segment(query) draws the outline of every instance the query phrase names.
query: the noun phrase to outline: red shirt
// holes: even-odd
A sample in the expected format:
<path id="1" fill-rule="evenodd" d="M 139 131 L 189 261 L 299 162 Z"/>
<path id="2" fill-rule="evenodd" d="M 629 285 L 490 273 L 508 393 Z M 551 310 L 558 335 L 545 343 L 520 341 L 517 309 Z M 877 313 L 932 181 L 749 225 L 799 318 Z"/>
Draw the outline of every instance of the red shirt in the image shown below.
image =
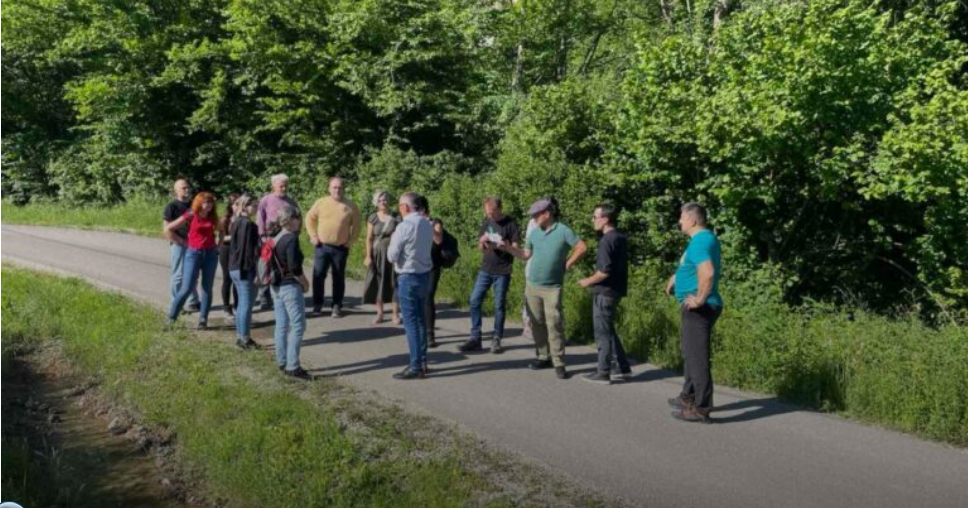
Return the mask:
<path id="1" fill-rule="evenodd" d="M 192 214 L 191 212 L 186 212 L 184 216 L 188 219 L 189 226 L 188 237 L 187 239 L 189 248 L 199 250 L 216 248 L 215 227 L 215 222 L 211 219 Z"/>

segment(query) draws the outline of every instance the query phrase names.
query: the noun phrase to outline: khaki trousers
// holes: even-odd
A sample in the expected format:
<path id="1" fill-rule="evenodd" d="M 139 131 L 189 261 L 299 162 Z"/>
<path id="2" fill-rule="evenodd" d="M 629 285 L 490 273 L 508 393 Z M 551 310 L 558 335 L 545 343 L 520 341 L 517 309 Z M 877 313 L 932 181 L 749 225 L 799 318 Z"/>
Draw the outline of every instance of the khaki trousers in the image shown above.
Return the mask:
<path id="1" fill-rule="evenodd" d="M 555 367 L 564 366 L 565 345 L 562 313 L 562 286 L 538 286 L 527 284 L 525 289 L 526 311 L 531 324 L 533 336 L 537 351 L 538 359 L 543 360 L 551 359 Z"/>

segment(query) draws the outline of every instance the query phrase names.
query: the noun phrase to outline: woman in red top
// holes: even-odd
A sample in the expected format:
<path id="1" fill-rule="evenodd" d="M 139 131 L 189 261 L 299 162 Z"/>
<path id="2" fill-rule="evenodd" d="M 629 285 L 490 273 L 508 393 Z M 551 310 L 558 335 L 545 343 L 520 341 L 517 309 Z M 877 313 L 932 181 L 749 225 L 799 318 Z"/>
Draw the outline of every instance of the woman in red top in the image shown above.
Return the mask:
<path id="1" fill-rule="evenodd" d="M 216 226 L 218 222 L 215 196 L 209 192 L 201 192 L 192 200 L 191 210 L 186 212 L 183 216 L 169 223 L 166 227 L 166 231 L 173 231 L 187 223 L 189 227 L 187 242 L 188 248 L 183 264 L 183 283 L 178 293 L 172 302 L 165 325 L 173 324 L 177 319 L 182 307 L 196 285 L 200 274 L 202 282 L 201 305 L 199 316 L 199 329 L 207 328 L 207 320 L 212 301 L 212 292 L 215 274 L 218 267 L 218 249 L 216 241 Z"/>

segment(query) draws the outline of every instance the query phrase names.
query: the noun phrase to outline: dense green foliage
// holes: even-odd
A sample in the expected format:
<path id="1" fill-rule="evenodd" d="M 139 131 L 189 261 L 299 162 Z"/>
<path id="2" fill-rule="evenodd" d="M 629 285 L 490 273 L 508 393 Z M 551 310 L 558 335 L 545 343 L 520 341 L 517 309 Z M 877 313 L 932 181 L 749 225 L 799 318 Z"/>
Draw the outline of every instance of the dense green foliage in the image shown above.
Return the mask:
<path id="1" fill-rule="evenodd" d="M 326 394 L 333 386 L 322 380 L 300 389 L 282 378 L 262 354 L 241 354 L 227 343 L 199 340 L 183 332 L 160 332 L 161 313 L 116 294 L 102 292 L 78 280 L 4 268 L 2 345 L 5 362 L 18 349 L 35 347 L 45 341 L 56 343 L 85 375 L 94 376 L 106 393 L 137 413 L 148 427 L 173 432 L 179 461 L 195 478 L 200 493 L 227 506 L 502 506 L 512 503 L 488 491 L 488 483 L 462 467 L 459 451 L 447 450 L 411 437 L 401 430 L 403 414 L 375 422 L 352 415 L 353 407 Z M 8 454 L 4 440 L 3 489 L 11 497 L 49 484 L 47 477 L 27 478 L 37 484 L 24 485 L 18 476 L 27 470 L 16 454 Z M 51 492 L 40 492 L 41 500 L 56 503 Z M 425 438 L 439 442 L 439 434 Z"/>
<path id="2" fill-rule="evenodd" d="M 707 203 L 726 248 L 729 281 L 768 280 L 788 304 L 817 299 L 884 310 L 916 307 L 938 323 L 959 320 L 968 304 L 968 77 L 968 7 L 962 2 L 902 0 L 657 0 L 653 2 L 572 0 L 465 1 L 449 0 L 190 0 L 186 1 L 10 0 L 3 21 L 3 194 L 16 202 L 57 198 L 73 203 L 113 203 L 141 196 L 160 197 L 175 174 L 188 174 L 200 189 L 265 191 L 268 174 L 286 171 L 300 200 L 310 200 L 324 189 L 326 175 L 347 175 L 356 198 L 365 203 L 376 186 L 427 192 L 439 216 L 463 239 L 473 238 L 484 192 L 499 192 L 517 216 L 535 196 L 554 192 L 562 201 L 566 219 L 588 236 L 590 206 L 604 198 L 621 204 L 638 266 L 657 274 L 668 270 L 683 242 L 674 225 L 679 204 L 693 199 Z"/>
<path id="3" fill-rule="evenodd" d="M 959 2 L 842 0 L 662 1 L 521 0 L 513 2 L 434 0 L 166 1 L 10 0 L 3 21 L 3 194 L 19 202 L 55 197 L 74 203 L 113 203 L 141 196 L 159 197 L 176 174 L 188 174 L 199 188 L 264 190 L 267 174 L 287 171 L 301 200 L 312 199 L 328 175 L 343 174 L 356 181 L 354 192 L 363 202 L 376 185 L 428 192 L 438 212 L 466 239 L 473 235 L 478 199 L 485 191 L 500 192 L 517 214 L 536 196 L 553 192 L 562 200 L 568 220 L 581 224 L 595 201 L 608 198 L 623 206 L 638 261 L 673 261 L 682 242 L 674 227 L 677 204 L 689 199 L 708 203 L 737 278 L 766 265 L 791 303 L 810 297 L 888 308 L 918 303 L 949 320 L 968 298 L 968 125 L 968 7 Z"/>

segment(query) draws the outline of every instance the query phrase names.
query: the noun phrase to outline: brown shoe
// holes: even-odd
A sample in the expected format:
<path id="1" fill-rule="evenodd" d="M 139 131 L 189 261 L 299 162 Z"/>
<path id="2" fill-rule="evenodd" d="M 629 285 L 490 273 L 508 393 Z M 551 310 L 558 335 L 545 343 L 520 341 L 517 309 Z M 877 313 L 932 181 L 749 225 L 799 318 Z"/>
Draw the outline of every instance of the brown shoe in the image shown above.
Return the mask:
<path id="1" fill-rule="evenodd" d="M 673 411 L 672 416 L 679 420 L 689 422 L 695 422 L 707 424 L 711 423 L 711 419 L 709 417 L 709 411 L 706 409 L 700 409 L 693 406 L 689 406 L 678 411 Z"/>
<path id="2" fill-rule="evenodd" d="M 676 396 L 678 397 L 668 399 L 667 401 L 670 406 L 677 409 L 684 409 L 690 407 L 694 405 L 694 401 L 690 400 L 684 399 L 680 396 Z"/>

